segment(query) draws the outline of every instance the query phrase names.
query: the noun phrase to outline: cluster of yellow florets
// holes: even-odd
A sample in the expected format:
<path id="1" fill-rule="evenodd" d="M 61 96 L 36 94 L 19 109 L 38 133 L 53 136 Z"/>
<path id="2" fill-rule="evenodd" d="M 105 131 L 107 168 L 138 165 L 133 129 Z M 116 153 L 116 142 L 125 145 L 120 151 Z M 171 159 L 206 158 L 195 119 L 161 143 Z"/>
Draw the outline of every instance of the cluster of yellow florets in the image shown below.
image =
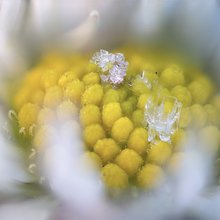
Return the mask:
<path id="1" fill-rule="evenodd" d="M 151 64 L 144 54 L 128 51 L 124 53 L 129 63 L 127 77 L 122 85 L 117 88 L 101 83 L 99 71 L 95 65 L 90 64 L 87 57 L 76 55 L 68 57 L 54 54 L 46 55 L 39 64 L 28 72 L 14 97 L 13 106 L 18 114 L 18 122 L 20 129 L 23 129 L 25 135 L 30 135 L 30 129 L 34 124 L 36 128 L 32 138 L 32 145 L 40 151 L 47 143 L 46 139 L 52 136 L 54 130 L 50 122 L 57 120 L 63 123 L 65 128 L 81 134 L 87 149 L 83 158 L 93 161 L 101 171 L 104 183 L 110 188 L 125 188 L 131 185 L 152 189 L 164 180 L 166 171 L 174 171 L 182 155 L 181 148 L 187 136 L 186 129 L 190 127 L 198 129 L 198 133 L 208 144 L 211 150 L 217 151 L 219 146 L 220 104 L 220 95 L 213 96 L 213 84 L 203 73 L 191 72 L 190 78 L 188 72 L 185 73 L 183 68 L 175 64 L 163 64 L 158 60 L 152 60 Z M 144 118 L 144 111 L 147 100 L 157 92 L 162 96 L 175 96 L 183 105 L 178 129 L 171 139 L 171 143 L 165 143 L 158 139 L 148 143 L 148 132 Z M 171 112 L 173 105 L 167 105 L 164 111 Z M 148 84 L 139 76 L 143 71 Z M 152 89 L 153 85 L 157 85 L 157 90 Z"/>

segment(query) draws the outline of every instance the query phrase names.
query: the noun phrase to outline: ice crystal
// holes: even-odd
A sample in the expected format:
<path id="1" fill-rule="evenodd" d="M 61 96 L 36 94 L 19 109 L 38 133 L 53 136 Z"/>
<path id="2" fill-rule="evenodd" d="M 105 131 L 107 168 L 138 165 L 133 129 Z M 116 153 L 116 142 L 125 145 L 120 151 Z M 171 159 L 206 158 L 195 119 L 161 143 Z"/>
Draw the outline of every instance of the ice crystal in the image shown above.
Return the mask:
<path id="1" fill-rule="evenodd" d="M 152 84 L 147 78 L 145 75 L 145 71 L 144 71 L 139 75 L 138 74 L 137 79 L 141 81 L 145 84 L 148 89 L 152 89 Z"/>
<path id="2" fill-rule="evenodd" d="M 154 140 L 157 135 L 160 139 L 160 140 L 165 142 L 169 142 L 171 141 L 171 137 L 177 129 L 181 111 L 182 105 L 182 103 L 178 101 L 175 97 L 166 96 L 165 98 L 164 96 L 161 102 L 159 98 L 156 98 L 150 97 L 147 102 L 145 106 L 145 120 L 148 125 L 148 141 L 150 141 Z"/>
<path id="3" fill-rule="evenodd" d="M 109 82 L 113 84 L 120 84 L 123 82 L 126 75 L 127 65 L 128 67 L 128 62 L 125 61 L 125 58 L 123 54 L 121 53 L 112 54 L 105 50 L 99 50 L 101 51 L 95 53 L 92 58 L 91 61 L 91 62 L 96 64 L 97 65 L 102 69 L 103 73 L 102 75 L 101 73 L 101 78 L 103 82 Z"/>

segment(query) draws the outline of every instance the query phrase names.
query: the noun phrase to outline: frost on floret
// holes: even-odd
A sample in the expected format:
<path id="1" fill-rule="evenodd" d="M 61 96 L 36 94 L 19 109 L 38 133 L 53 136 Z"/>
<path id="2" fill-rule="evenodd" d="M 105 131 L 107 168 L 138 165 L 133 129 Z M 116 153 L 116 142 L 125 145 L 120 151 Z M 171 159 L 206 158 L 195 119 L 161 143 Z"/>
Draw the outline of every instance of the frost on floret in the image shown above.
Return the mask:
<path id="1" fill-rule="evenodd" d="M 171 137 L 175 132 L 178 128 L 178 124 L 180 116 L 182 105 L 182 103 L 178 101 L 175 97 L 169 96 L 164 96 L 161 102 L 158 97 L 156 98 L 150 97 L 147 102 L 145 106 L 145 122 L 147 123 L 148 127 L 148 141 L 150 141 L 154 140 L 157 136 L 159 137 L 161 141 L 167 142 L 171 142 Z"/>
<path id="2" fill-rule="evenodd" d="M 95 53 L 92 58 L 90 62 L 94 63 L 99 66 L 102 70 L 103 74 L 101 74 L 101 78 L 103 82 L 109 82 L 113 84 L 120 84 L 123 82 L 126 75 L 127 65 L 128 67 L 128 62 L 125 61 L 125 58 L 123 54 L 121 53 L 112 54 L 105 50 L 99 50 L 101 51 Z"/>

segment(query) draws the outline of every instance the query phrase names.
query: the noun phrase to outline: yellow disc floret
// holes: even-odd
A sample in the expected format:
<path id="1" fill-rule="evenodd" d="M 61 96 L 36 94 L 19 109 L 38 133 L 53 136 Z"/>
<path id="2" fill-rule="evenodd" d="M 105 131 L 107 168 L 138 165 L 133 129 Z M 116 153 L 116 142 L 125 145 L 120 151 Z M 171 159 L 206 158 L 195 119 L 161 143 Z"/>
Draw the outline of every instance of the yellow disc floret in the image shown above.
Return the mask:
<path id="1" fill-rule="evenodd" d="M 91 85 L 96 84 L 100 82 L 100 78 L 98 73 L 94 72 L 91 72 L 87 74 L 83 77 L 83 81 L 85 85 Z"/>
<path id="2" fill-rule="evenodd" d="M 60 121 L 65 121 L 70 120 L 76 118 L 78 111 L 78 110 L 75 104 L 72 102 L 68 100 L 63 102 L 58 106 L 57 111 L 57 116 Z"/>
<path id="3" fill-rule="evenodd" d="M 115 189 L 122 188 L 126 188 L 128 185 L 128 176 L 125 172 L 125 171 L 115 164 L 109 163 L 111 164 L 107 164 L 104 168 L 103 166 L 101 173 L 102 171 L 102 177 L 105 184 L 110 188 L 117 188 Z"/>
<path id="4" fill-rule="evenodd" d="M 150 190 L 155 188 L 159 186 L 162 182 L 164 179 L 164 173 L 162 169 L 158 166 L 157 165 L 148 163 L 141 169 L 137 175 L 137 182 L 140 187 L 145 188 Z"/>
<path id="5" fill-rule="evenodd" d="M 63 88 L 65 88 L 68 84 L 77 79 L 78 79 L 78 77 L 76 73 L 72 71 L 68 71 L 63 74 L 62 75 L 59 79 L 58 84 L 60 86 Z"/>
<path id="6" fill-rule="evenodd" d="M 181 70 L 177 65 L 172 65 L 168 67 L 163 71 L 162 72 L 160 78 L 161 83 L 167 88 L 172 88 L 178 85 L 184 85 L 185 81 L 185 80 L 182 68 Z"/>
<path id="7" fill-rule="evenodd" d="M 81 101 L 82 105 L 90 104 L 99 105 L 101 103 L 103 95 L 103 89 L 100 84 L 95 84 L 86 89 L 82 96 L 82 100 Z"/>
<path id="8" fill-rule="evenodd" d="M 64 92 L 64 96 L 74 102 L 79 102 L 84 91 L 84 83 L 78 79 L 75 80 L 70 83 L 68 83 Z"/>
<path id="9" fill-rule="evenodd" d="M 129 176 L 133 176 L 136 173 L 143 163 L 143 160 L 141 156 L 135 151 L 131 149 L 125 149 L 116 157 L 115 162 L 115 163 L 125 171 Z"/>
<path id="10" fill-rule="evenodd" d="M 129 118 L 125 117 L 121 117 L 114 123 L 111 132 L 111 134 L 114 139 L 119 142 L 125 142 L 128 138 L 130 134 L 134 127 L 132 122 Z"/>
<path id="11" fill-rule="evenodd" d="M 82 155 L 82 159 L 83 163 L 84 163 L 89 166 L 93 166 L 95 168 L 101 168 L 102 166 L 102 161 L 101 159 L 96 153 L 87 151 L 87 152 Z"/>
<path id="12" fill-rule="evenodd" d="M 83 133 L 84 139 L 87 145 L 91 148 L 93 148 L 96 143 L 99 139 L 105 138 L 105 132 L 103 128 L 100 124 L 92 124 L 88 126 L 87 126 L 84 131 Z"/>
<path id="13" fill-rule="evenodd" d="M 83 126 L 87 126 L 91 124 L 100 123 L 101 123 L 101 115 L 100 110 L 96 105 L 90 104 L 89 105 L 83 106 L 81 110 L 80 111 L 80 122 L 81 122 Z"/>
<path id="14" fill-rule="evenodd" d="M 116 120 L 117 120 L 122 116 L 122 112 L 120 104 L 117 102 L 112 102 L 103 106 L 102 116 L 102 120 L 104 125 L 109 128 L 111 128 Z"/>
<path id="15" fill-rule="evenodd" d="M 38 113 L 40 109 L 37 105 L 31 103 L 27 103 L 23 105 L 23 106 L 20 110 L 18 114 L 18 118 L 19 126 L 25 128 L 29 128 L 29 127 L 37 122 Z"/>
<path id="16" fill-rule="evenodd" d="M 146 130 L 147 129 L 141 128 L 135 128 L 131 134 L 130 135 L 128 141 L 128 148 L 135 150 L 137 153 L 141 154 L 145 152 L 146 152 L 148 143 L 148 134 Z"/>
<path id="17" fill-rule="evenodd" d="M 147 160 L 148 160 L 152 163 L 155 163 L 161 165 L 165 164 L 168 160 L 171 155 L 171 147 L 168 143 L 160 141 L 156 141 L 152 143 L 151 142 L 151 147 L 148 153 Z"/>
<path id="18" fill-rule="evenodd" d="M 186 87 L 181 86 L 177 86 L 173 88 L 171 92 L 171 94 L 177 98 L 182 104 L 185 107 L 190 105 L 192 100 L 191 94 Z"/>
<path id="19" fill-rule="evenodd" d="M 145 107 L 146 104 L 149 97 L 150 97 L 150 93 L 146 94 L 141 94 L 139 97 L 137 105 L 138 108 L 144 111 Z"/>
<path id="20" fill-rule="evenodd" d="M 120 97 L 119 96 L 119 92 L 117 90 L 113 89 L 109 89 L 109 91 L 108 89 L 104 95 L 103 99 L 103 103 L 104 105 L 109 103 L 112 102 L 119 102 Z"/>
<path id="21" fill-rule="evenodd" d="M 139 110 L 135 110 L 132 115 L 132 120 L 134 124 L 136 127 L 140 127 L 144 125 L 143 121 L 144 123 L 144 114 L 142 110 L 138 109 Z"/>
<path id="22" fill-rule="evenodd" d="M 48 70 L 50 71 L 47 71 L 42 74 L 41 81 L 41 85 L 43 89 L 47 89 L 53 86 L 57 85 L 58 80 L 59 76 L 57 72 L 53 70 Z"/>
<path id="23" fill-rule="evenodd" d="M 48 88 L 45 95 L 44 100 L 44 106 L 51 108 L 57 107 L 61 102 L 62 101 L 63 93 L 62 89 L 61 88 L 57 86 L 53 86 L 53 87 Z"/>
<path id="24" fill-rule="evenodd" d="M 105 138 L 97 141 L 94 147 L 94 151 L 101 157 L 104 163 L 108 162 L 113 160 L 116 155 L 120 152 L 120 148 L 119 146 L 113 139 L 109 138 Z"/>

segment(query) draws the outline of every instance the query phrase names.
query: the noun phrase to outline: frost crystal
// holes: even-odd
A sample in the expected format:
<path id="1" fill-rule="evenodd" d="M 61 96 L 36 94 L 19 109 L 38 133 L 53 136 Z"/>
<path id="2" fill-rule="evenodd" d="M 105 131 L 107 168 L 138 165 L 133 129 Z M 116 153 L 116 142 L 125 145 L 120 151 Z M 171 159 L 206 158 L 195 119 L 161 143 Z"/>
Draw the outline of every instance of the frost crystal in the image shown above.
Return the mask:
<path id="1" fill-rule="evenodd" d="M 129 63 L 125 61 L 125 58 L 123 54 L 119 53 L 114 54 L 110 53 L 109 52 L 104 50 L 100 50 L 100 51 L 94 54 L 91 60 L 91 62 L 96 64 L 97 65 L 102 69 L 103 73 L 101 76 L 102 81 L 105 82 L 109 82 L 113 84 L 121 84 L 124 80 L 125 75 L 126 77 L 126 72 L 128 64 Z"/>
<path id="2" fill-rule="evenodd" d="M 161 102 L 158 97 L 156 100 L 151 97 L 152 98 L 149 98 L 145 106 L 145 121 L 147 122 L 148 126 L 148 141 L 150 141 L 154 140 L 157 135 L 161 139 L 159 140 L 166 142 L 170 142 L 171 135 L 173 135 L 176 130 L 177 130 L 182 106 L 182 103 L 178 101 L 175 97 L 170 97 L 166 96 L 162 100 Z"/>
<path id="3" fill-rule="evenodd" d="M 145 84 L 148 89 L 152 89 L 152 84 L 145 75 L 145 71 L 144 71 L 139 75 L 137 76 L 137 80 L 139 80 Z"/>

